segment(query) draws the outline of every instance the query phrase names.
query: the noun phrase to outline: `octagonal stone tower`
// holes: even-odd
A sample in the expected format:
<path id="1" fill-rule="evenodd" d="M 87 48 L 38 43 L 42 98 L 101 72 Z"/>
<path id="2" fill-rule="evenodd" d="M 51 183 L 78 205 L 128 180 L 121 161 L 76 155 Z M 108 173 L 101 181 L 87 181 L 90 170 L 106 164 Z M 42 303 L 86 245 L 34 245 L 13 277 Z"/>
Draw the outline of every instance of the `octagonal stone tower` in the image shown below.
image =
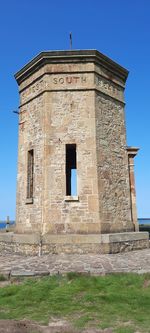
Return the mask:
<path id="1" fill-rule="evenodd" d="M 19 135 L 18 173 L 17 184 L 17 200 L 16 233 L 39 235 L 51 243 L 61 242 L 64 246 L 70 242 L 85 243 L 89 239 L 89 243 L 102 242 L 102 235 L 108 234 L 133 232 L 137 230 L 136 207 L 133 182 L 130 177 L 129 162 L 129 153 L 131 158 L 131 149 L 126 148 L 126 135 L 124 115 L 124 90 L 128 72 L 123 68 L 96 50 L 72 50 L 70 51 L 50 51 L 41 53 L 19 71 L 15 76 L 19 86 L 20 96 Z M 134 147 L 134 157 L 137 151 Z"/>

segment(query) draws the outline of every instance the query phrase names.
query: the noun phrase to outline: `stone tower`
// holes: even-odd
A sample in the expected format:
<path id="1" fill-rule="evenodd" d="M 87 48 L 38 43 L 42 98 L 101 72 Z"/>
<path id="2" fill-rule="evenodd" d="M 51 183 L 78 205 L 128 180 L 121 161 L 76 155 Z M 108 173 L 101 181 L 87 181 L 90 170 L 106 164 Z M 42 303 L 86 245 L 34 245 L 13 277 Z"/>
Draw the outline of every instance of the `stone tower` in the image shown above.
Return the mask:
<path id="1" fill-rule="evenodd" d="M 74 51 L 54 51 L 42 52 L 19 71 L 15 76 L 19 86 L 20 98 L 19 131 L 19 143 L 17 193 L 16 233 L 25 234 L 40 235 L 50 243 L 60 243 L 64 245 L 69 242 L 88 243 L 102 242 L 103 234 L 130 233 L 138 229 L 137 224 L 133 168 L 129 168 L 130 162 L 137 153 L 137 148 L 126 148 L 126 133 L 124 115 L 124 90 L 128 72 L 122 67 L 96 50 L 76 50 Z"/>

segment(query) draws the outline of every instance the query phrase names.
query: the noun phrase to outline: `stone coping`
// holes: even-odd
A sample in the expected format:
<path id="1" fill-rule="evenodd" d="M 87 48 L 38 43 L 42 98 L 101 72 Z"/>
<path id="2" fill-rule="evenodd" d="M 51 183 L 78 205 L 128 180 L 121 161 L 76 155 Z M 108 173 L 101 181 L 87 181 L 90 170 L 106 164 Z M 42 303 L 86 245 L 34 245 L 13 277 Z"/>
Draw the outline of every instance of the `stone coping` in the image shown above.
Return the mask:
<path id="1" fill-rule="evenodd" d="M 12 232 L 9 232 L 5 233 L 0 233 L 0 242 L 16 243 L 25 244 L 40 244 L 41 240 L 43 244 L 100 244 L 128 242 L 132 241 L 147 240 L 148 242 L 149 236 L 148 232 L 128 232 L 124 233 L 102 234 L 89 234 L 85 235 L 77 234 L 64 234 L 66 235 L 58 234 L 57 235 L 47 234 L 43 235 L 42 238 L 37 234 L 16 234 Z"/>
<path id="2" fill-rule="evenodd" d="M 91 62 L 96 63 L 101 66 L 102 66 L 119 77 L 124 80 L 124 83 L 126 80 L 129 72 L 124 68 L 109 58 L 98 51 L 96 50 L 68 50 L 66 51 L 44 51 L 39 54 L 35 57 L 19 71 L 15 74 L 15 80 L 16 78 L 18 85 L 22 82 L 36 71 L 46 64 L 55 63 L 80 63 Z"/>

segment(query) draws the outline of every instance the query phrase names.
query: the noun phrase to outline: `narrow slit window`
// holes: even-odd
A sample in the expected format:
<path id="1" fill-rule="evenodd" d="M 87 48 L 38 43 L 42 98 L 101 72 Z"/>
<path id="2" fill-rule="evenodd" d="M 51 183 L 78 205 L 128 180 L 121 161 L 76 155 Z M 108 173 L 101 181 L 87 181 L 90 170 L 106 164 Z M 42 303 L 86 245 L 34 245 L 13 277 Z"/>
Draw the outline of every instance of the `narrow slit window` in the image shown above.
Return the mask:
<path id="1" fill-rule="evenodd" d="M 33 180 L 34 164 L 34 151 L 33 149 L 28 151 L 28 158 L 27 173 L 27 199 L 33 198 Z"/>
<path id="2" fill-rule="evenodd" d="M 76 157 L 76 144 L 67 144 L 66 147 L 66 195 L 69 196 L 76 196 L 77 194 L 77 174 Z"/>

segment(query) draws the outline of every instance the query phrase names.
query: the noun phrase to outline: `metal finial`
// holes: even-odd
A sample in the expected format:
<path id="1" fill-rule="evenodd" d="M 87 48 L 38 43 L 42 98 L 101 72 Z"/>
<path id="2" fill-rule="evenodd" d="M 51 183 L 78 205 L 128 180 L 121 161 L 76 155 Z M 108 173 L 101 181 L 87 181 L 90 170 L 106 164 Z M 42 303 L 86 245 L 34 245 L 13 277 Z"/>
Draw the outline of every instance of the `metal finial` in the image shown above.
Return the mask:
<path id="1" fill-rule="evenodd" d="M 70 32 L 70 48 L 72 51 L 72 32 Z"/>

